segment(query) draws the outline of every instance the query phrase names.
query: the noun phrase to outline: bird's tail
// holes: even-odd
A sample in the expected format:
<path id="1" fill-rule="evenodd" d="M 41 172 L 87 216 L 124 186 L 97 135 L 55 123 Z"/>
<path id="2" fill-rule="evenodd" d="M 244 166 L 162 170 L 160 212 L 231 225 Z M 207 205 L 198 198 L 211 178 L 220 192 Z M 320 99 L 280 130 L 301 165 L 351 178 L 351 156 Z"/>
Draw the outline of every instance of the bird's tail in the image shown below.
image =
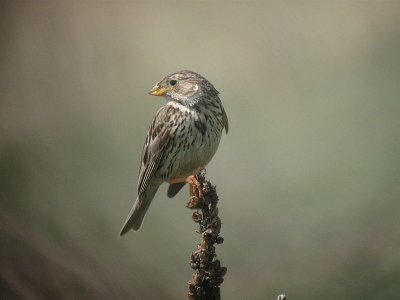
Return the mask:
<path id="1" fill-rule="evenodd" d="M 120 232 L 120 236 L 124 235 L 130 230 L 138 231 L 140 228 L 147 211 L 158 189 L 158 185 L 156 188 L 146 192 L 138 196 L 125 222 Z"/>

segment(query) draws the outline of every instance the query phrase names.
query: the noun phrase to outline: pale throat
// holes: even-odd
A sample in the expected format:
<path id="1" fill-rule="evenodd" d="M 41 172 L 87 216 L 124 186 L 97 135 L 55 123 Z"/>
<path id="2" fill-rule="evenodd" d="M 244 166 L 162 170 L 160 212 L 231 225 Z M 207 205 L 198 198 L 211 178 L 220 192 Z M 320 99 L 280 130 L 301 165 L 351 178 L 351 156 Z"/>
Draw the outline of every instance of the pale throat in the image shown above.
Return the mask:
<path id="1" fill-rule="evenodd" d="M 185 105 L 179 102 L 172 100 L 168 99 L 168 105 L 169 105 L 182 111 L 183 112 L 187 112 L 193 116 L 195 115 L 194 111 Z"/>
<path id="2" fill-rule="evenodd" d="M 167 96 L 167 101 L 177 102 L 183 105 L 184 106 L 190 107 L 196 105 L 199 101 L 201 97 L 201 95 L 200 93 L 196 93 L 184 94 L 186 95 L 176 93 L 172 93 L 172 94 Z"/>

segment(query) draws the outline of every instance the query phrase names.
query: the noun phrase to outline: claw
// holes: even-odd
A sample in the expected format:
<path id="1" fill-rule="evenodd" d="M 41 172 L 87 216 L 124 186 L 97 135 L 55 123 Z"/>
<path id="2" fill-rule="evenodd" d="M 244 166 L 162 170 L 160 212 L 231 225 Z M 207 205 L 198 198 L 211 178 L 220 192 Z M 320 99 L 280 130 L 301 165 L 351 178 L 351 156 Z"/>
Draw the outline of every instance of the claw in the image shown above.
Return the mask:
<path id="1" fill-rule="evenodd" d="M 193 192 L 194 192 L 196 187 L 198 194 L 200 198 L 203 198 L 203 193 L 202 188 L 200 183 L 196 178 L 194 175 L 192 175 L 186 178 L 186 182 L 190 184 L 193 188 Z"/>

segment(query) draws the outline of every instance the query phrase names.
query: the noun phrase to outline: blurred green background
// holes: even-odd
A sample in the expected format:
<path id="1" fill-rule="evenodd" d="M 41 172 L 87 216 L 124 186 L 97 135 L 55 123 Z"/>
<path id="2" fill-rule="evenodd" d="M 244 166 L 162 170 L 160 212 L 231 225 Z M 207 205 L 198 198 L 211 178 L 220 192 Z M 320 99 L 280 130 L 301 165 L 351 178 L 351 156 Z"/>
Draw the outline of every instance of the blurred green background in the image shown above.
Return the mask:
<path id="1" fill-rule="evenodd" d="M 191 274 L 189 258 L 199 239 L 189 210 L 185 208 L 188 193 L 186 189 L 173 199 L 167 199 L 165 185 L 158 193 L 140 232 L 119 238 L 118 233 L 135 197 L 141 151 L 149 123 L 165 100 L 147 95 L 148 90 L 166 74 L 183 69 L 195 70 L 209 79 L 219 91 L 230 121 L 230 133 L 222 138 L 219 150 L 207 169 L 207 177 L 218 187 L 224 244 L 217 248 L 218 257 L 228 269 L 222 288 L 223 299 L 276 299 L 277 294 L 286 293 L 290 299 L 400 299 L 400 3 L 396 1 L 280 1 L 259 2 L 203 1 L 199 2 L 39 1 L 2 1 L 0 5 L 0 230 L 0 295 L 2 299 L 184 299 Z"/>

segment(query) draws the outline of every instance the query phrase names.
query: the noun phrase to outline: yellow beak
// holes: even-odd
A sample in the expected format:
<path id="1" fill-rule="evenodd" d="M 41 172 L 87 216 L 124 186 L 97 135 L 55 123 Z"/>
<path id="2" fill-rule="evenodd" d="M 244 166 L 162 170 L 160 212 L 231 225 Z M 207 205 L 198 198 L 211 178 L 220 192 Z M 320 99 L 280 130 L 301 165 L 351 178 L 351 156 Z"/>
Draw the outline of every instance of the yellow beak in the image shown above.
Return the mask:
<path id="1" fill-rule="evenodd" d="M 150 95 L 159 96 L 163 96 L 170 90 L 169 88 L 165 88 L 157 85 L 155 85 L 149 92 Z"/>

